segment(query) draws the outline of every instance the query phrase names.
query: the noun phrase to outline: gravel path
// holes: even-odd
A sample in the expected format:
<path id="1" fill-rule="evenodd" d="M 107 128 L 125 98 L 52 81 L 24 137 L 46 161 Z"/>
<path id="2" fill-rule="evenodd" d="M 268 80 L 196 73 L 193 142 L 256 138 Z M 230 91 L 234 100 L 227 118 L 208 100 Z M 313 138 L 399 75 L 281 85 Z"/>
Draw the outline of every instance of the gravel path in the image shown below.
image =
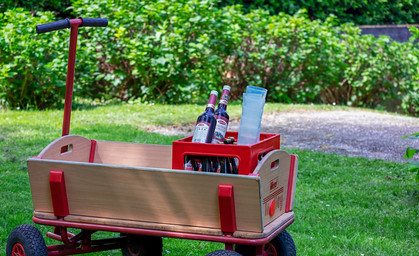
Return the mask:
<path id="1" fill-rule="evenodd" d="M 404 161 L 403 156 L 407 146 L 413 147 L 419 149 L 419 140 L 407 139 L 400 139 L 405 135 L 419 132 L 419 118 L 399 116 L 395 115 L 354 109 L 347 111 L 306 111 L 306 110 L 287 112 L 281 112 L 270 114 L 264 114 L 262 121 L 262 132 L 269 133 L 279 133 L 281 136 L 281 147 L 288 148 L 293 148 L 306 149 L 330 153 L 336 153 L 351 156 L 358 156 L 402 162 Z M 166 134 L 192 135 L 192 127 L 186 129 L 182 129 L 174 127 L 168 127 L 151 129 L 155 132 Z M 229 126 L 229 130 L 238 131 L 239 127 L 239 120 L 231 120 Z M 419 155 L 415 155 L 414 160 L 419 160 Z"/>

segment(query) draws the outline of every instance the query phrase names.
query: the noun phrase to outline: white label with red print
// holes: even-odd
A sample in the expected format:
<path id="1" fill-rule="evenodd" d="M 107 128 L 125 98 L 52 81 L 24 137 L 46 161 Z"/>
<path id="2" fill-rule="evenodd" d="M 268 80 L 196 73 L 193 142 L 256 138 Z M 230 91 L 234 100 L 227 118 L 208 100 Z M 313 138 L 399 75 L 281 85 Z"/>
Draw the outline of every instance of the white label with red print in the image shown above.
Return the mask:
<path id="1" fill-rule="evenodd" d="M 206 122 L 200 122 L 196 125 L 193 137 L 192 142 L 199 143 L 205 143 L 207 138 L 210 127 L 210 124 Z"/>

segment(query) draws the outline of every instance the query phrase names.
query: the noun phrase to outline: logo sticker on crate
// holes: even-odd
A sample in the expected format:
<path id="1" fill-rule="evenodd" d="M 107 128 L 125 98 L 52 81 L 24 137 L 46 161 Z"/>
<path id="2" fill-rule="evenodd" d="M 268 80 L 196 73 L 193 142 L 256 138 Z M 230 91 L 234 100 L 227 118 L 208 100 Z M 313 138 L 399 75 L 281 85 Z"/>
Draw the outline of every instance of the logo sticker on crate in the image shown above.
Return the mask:
<path id="1" fill-rule="evenodd" d="M 264 210 L 265 208 L 264 215 L 266 216 L 270 215 L 272 217 L 276 209 L 279 209 L 279 211 L 282 211 L 284 206 L 284 197 L 283 193 L 284 191 L 284 187 L 282 187 L 278 188 L 278 177 L 275 178 L 270 181 L 270 187 L 271 193 L 266 197 L 263 200 Z"/>

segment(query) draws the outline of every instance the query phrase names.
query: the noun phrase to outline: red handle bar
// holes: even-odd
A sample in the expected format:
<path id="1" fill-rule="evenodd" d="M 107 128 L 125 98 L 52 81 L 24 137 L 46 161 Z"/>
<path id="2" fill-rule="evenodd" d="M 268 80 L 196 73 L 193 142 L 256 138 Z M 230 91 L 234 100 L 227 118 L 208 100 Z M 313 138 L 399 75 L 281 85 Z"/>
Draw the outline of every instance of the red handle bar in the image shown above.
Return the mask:
<path id="1" fill-rule="evenodd" d="M 36 27 L 36 32 L 39 34 L 62 29 L 66 28 L 70 28 L 73 20 L 65 19 L 64 20 L 38 25 Z M 106 27 L 108 24 L 108 20 L 104 18 L 79 18 L 81 21 L 81 25 L 80 23 L 79 27 Z"/>
<path id="2" fill-rule="evenodd" d="M 65 99 L 64 112 L 63 125 L 62 136 L 68 135 L 70 130 L 71 108 L 72 104 L 73 88 L 76 53 L 78 28 L 83 26 L 88 27 L 106 27 L 108 24 L 108 20 L 103 18 L 79 18 L 77 19 L 67 19 L 59 21 L 38 25 L 36 27 L 36 32 L 39 34 L 62 29 L 67 28 L 71 28 L 68 61 L 67 73 L 66 86 Z"/>

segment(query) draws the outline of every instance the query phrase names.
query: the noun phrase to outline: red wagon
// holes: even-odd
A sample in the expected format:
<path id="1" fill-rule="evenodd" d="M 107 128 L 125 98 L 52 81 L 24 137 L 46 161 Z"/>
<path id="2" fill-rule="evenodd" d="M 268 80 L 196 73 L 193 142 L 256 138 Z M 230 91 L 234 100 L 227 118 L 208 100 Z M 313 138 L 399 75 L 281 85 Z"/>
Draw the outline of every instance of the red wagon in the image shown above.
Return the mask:
<path id="1" fill-rule="evenodd" d="M 294 221 L 293 207 L 298 161 L 298 157 L 279 149 L 279 134 L 261 134 L 261 140 L 256 144 L 247 146 L 233 145 L 219 145 L 192 143 L 190 137 L 173 142 L 173 146 L 91 140 L 81 136 L 69 134 L 75 58 L 78 28 L 82 26 L 107 26 L 107 19 L 80 18 L 55 22 L 37 26 L 37 32 L 42 33 L 65 28 L 71 28 L 70 47 L 63 129 L 63 136 L 52 142 L 36 157 L 30 158 L 27 162 L 34 209 L 33 222 L 53 227 L 52 232 L 46 233 L 47 237 L 57 240 L 61 244 L 47 246 L 41 233 L 33 225 L 20 225 L 10 233 L 7 245 L 7 256 L 40 255 L 73 255 L 121 248 L 123 255 L 162 255 L 162 237 L 181 238 L 225 243 L 225 250 L 218 250 L 207 255 L 255 255 L 259 256 L 296 255 L 293 239 L 284 229 Z M 184 171 L 182 163 L 186 155 L 234 157 L 239 160 L 239 175 Z M 116 238 L 93 240 L 92 235 L 97 231 L 106 231 L 119 233 Z M 68 232 L 68 228 L 80 230 L 77 235 Z M 237 138 L 237 133 L 232 132 L 227 135 Z"/>

